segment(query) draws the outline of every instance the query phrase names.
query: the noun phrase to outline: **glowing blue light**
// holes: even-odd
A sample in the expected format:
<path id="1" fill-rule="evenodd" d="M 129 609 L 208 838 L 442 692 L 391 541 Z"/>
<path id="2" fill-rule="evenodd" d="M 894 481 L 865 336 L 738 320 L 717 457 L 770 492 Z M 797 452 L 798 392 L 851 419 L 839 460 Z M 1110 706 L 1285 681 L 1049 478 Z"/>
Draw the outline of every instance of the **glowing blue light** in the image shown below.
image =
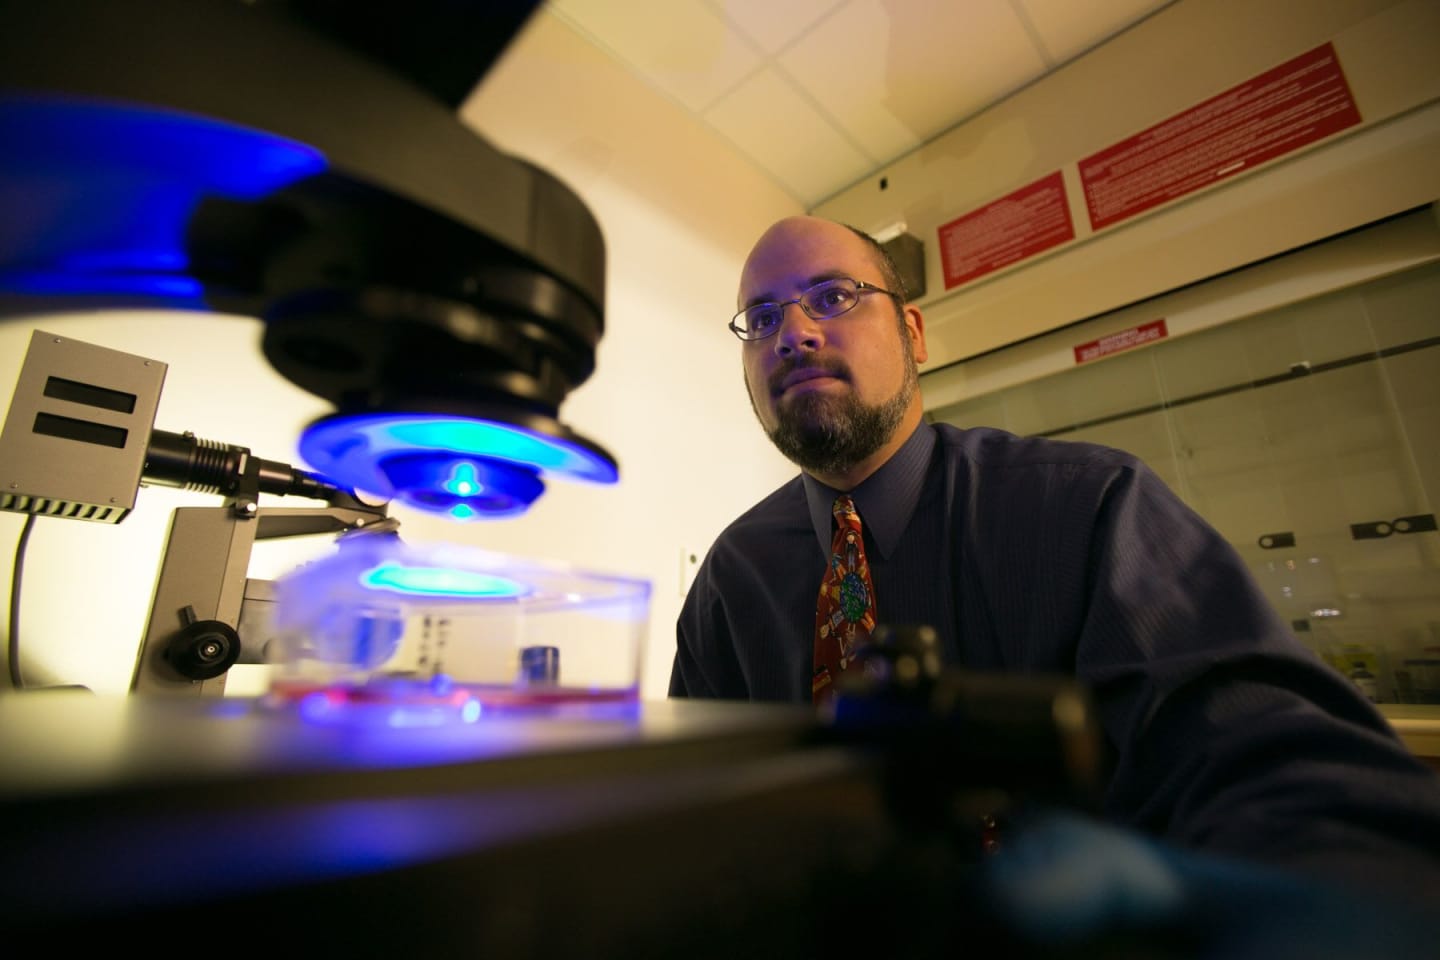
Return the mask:
<path id="1" fill-rule="evenodd" d="M 300 700 L 297 709 L 302 718 L 311 721 L 318 721 L 327 717 L 331 713 L 329 698 L 323 692 L 316 692 L 307 695 Z"/>
<path id="2" fill-rule="evenodd" d="M 166 273 L 184 271 L 189 267 L 189 257 L 182 253 L 172 250 L 157 250 L 132 249 L 128 250 L 99 250 L 81 251 L 67 256 L 58 262 L 67 271 L 78 273 L 111 273 L 133 271 L 156 273 Z"/>
<path id="3" fill-rule="evenodd" d="M 421 508 L 463 519 L 479 516 L 495 517 L 522 513 L 545 488 L 538 480 L 541 472 L 592 482 L 613 483 L 619 479 L 616 465 L 606 454 L 578 440 L 566 439 L 500 422 L 468 417 L 378 413 L 324 417 L 306 428 L 299 443 L 300 454 L 311 467 L 344 486 L 386 497 L 400 497 Z"/>
<path id="4" fill-rule="evenodd" d="M 461 711 L 461 718 L 464 723 L 473 723 L 477 721 L 483 712 L 483 707 L 479 700 L 470 697 L 463 705 Z"/>
<path id="5" fill-rule="evenodd" d="M 411 566 L 392 561 L 385 561 L 361 574 L 360 583 L 367 588 L 390 591 L 415 596 L 461 598 L 510 598 L 524 596 L 530 592 L 530 588 L 510 579 L 483 573 L 450 568 Z"/>
<path id="6" fill-rule="evenodd" d="M 0 271 L 0 289 L 22 294 L 41 296 L 88 295 L 110 295 L 122 297 L 139 297 L 192 302 L 197 307 L 202 304 L 203 285 L 191 277 L 171 275 L 118 274 L 92 275 L 45 271 Z"/>
<path id="7" fill-rule="evenodd" d="M 313 465 L 341 466 L 373 472 L 373 461 L 405 451 L 441 451 L 515 462 L 599 482 L 616 482 L 619 474 L 611 461 L 580 445 L 499 422 L 471 418 L 396 414 L 376 414 L 327 418 L 308 427 L 301 441 L 301 451 Z"/>
<path id="8" fill-rule="evenodd" d="M 399 706 L 388 712 L 385 725 L 395 729 L 436 727 L 443 726 L 448 722 L 446 710 L 442 707 L 428 706 Z"/>
<path id="9" fill-rule="evenodd" d="M 444 485 L 445 489 L 460 496 L 469 496 L 483 492 L 484 486 L 480 483 L 476 469 L 473 463 L 462 461 L 457 461 L 454 466 L 450 476 Z"/>
<path id="10" fill-rule="evenodd" d="M 183 274 L 191 267 L 186 248 L 186 233 L 199 202 L 209 197 L 243 201 L 256 200 L 327 168 L 325 157 L 311 147 L 270 134 L 193 115 L 137 105 L 20 94 L 0 94 L 0 179 L 13 193 L 8 216 L 0 220 L 0 289 L 33 296 L 68 295 L 162 302 L 184 308 L 201 308 L 199 282 Z"/>
<path id="11" fill-rule="evenodd" d="M 387 426 L 385 432 L 403 446 L 431 450 L 437 449 L 460 453 L 479 454 L 531 465 L 546 469 L 563 469 L 577 459 L 572 451 L 548 439 L 515 427 L 487 421 L 451 418 L 402 420 Z"/>
<path id="12" fill-rule="evenodd" d="M 163 179 L 192 194 L 203 192 L 241 200 L 259 199 L 298 180 L 326 169 L 326 157 L 313 147 L 266 132 L 178 111 L 125 103 L 46 96 L 8 94 L 0 98 L 0 139 L 6 143 L 4 167 L 22 173 L 95 175 L 96 181 L 84 186 L 105 188 L 100 177 L 119 174 Z"/>

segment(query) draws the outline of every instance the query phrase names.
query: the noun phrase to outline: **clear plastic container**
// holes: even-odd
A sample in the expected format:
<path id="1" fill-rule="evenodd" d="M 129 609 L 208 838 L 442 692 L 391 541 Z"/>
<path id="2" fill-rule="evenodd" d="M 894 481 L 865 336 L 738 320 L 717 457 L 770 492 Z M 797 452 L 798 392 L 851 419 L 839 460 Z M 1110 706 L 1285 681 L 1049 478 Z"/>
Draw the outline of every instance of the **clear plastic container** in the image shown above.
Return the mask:
<path id="1" fill-rule="evenodd" d="M 649 582 L 451 545 L 414 546 L 389 533 L 354 533 L 339 539 L 334 555 L 309 564 L 275 581 L 274 634 L 269 658 L 275 666 L 266 702 L 276 706 L 297 705 L 312 719 L 379 708 L 393 725 L 477 719 L 486 713 L 636 703 L 649 613 Z"/>

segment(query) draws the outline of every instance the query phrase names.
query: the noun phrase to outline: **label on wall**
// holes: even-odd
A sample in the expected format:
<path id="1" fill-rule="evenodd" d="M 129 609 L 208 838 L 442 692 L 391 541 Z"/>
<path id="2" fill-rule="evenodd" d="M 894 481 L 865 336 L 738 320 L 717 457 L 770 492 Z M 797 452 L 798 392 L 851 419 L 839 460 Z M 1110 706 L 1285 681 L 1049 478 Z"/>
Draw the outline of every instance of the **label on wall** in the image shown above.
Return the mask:
<path id="1" fill-rule="evenodd" d="M 1166 322 L 1163 318 L 1102 337 L 1096 340 L 1074 347 L 1075 361 L 1077 365 L 1163 339 L 1168 336 Z"/>
<path id="2" fill-rule="evenodd" d="M 1332 46 L 1329 42 L 1079 162 L 1079 171 L 1092 227 L 1097 230 L 1247 170 L 1362 122 L 1360 115 Z"/>
<path id="3" fill-rule="evenodd" d="M 945 288 L 949 289 L 1073 239 L 1075 235 L 1062 175 L 1059 171 L 939 227 L 938 232 Z"/>

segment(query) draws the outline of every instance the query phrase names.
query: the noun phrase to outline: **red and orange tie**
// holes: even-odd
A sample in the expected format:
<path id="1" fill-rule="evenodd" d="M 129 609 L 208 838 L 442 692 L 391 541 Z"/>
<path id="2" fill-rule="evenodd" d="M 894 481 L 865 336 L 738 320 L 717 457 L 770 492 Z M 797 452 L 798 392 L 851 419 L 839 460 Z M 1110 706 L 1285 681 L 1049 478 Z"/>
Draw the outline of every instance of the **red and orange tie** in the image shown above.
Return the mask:
<path id="1" fill-rule="evenodd" d="M 854 666 L 857 651 L 869 638 L 877 622 L 875 598 L 869 566 L 865 554 L 860 519 L 851 498 L 846 494 L 836 499 L 833 509 L 836 525 L 827 571 L 823 577 L 817 602 L 812 689 L 812 699 L 817 705 L 827 702 L 841 673 Z"/>

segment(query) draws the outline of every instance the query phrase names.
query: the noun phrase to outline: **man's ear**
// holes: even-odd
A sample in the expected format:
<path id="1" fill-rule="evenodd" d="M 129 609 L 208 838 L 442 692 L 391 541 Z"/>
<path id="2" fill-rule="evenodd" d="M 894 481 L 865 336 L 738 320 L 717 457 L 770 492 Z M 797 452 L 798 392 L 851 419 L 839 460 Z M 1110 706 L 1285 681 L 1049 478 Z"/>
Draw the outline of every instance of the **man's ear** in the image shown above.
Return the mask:
<path id="1" fill-rule="evenodd" d="M 927 362 L 928 356 L 924 333 L 924 321 L 923 314 L 917 306 L 907 304 L 904 308 L 905 324 L 911 338 L 914 357 L 917 364 Z"/>

